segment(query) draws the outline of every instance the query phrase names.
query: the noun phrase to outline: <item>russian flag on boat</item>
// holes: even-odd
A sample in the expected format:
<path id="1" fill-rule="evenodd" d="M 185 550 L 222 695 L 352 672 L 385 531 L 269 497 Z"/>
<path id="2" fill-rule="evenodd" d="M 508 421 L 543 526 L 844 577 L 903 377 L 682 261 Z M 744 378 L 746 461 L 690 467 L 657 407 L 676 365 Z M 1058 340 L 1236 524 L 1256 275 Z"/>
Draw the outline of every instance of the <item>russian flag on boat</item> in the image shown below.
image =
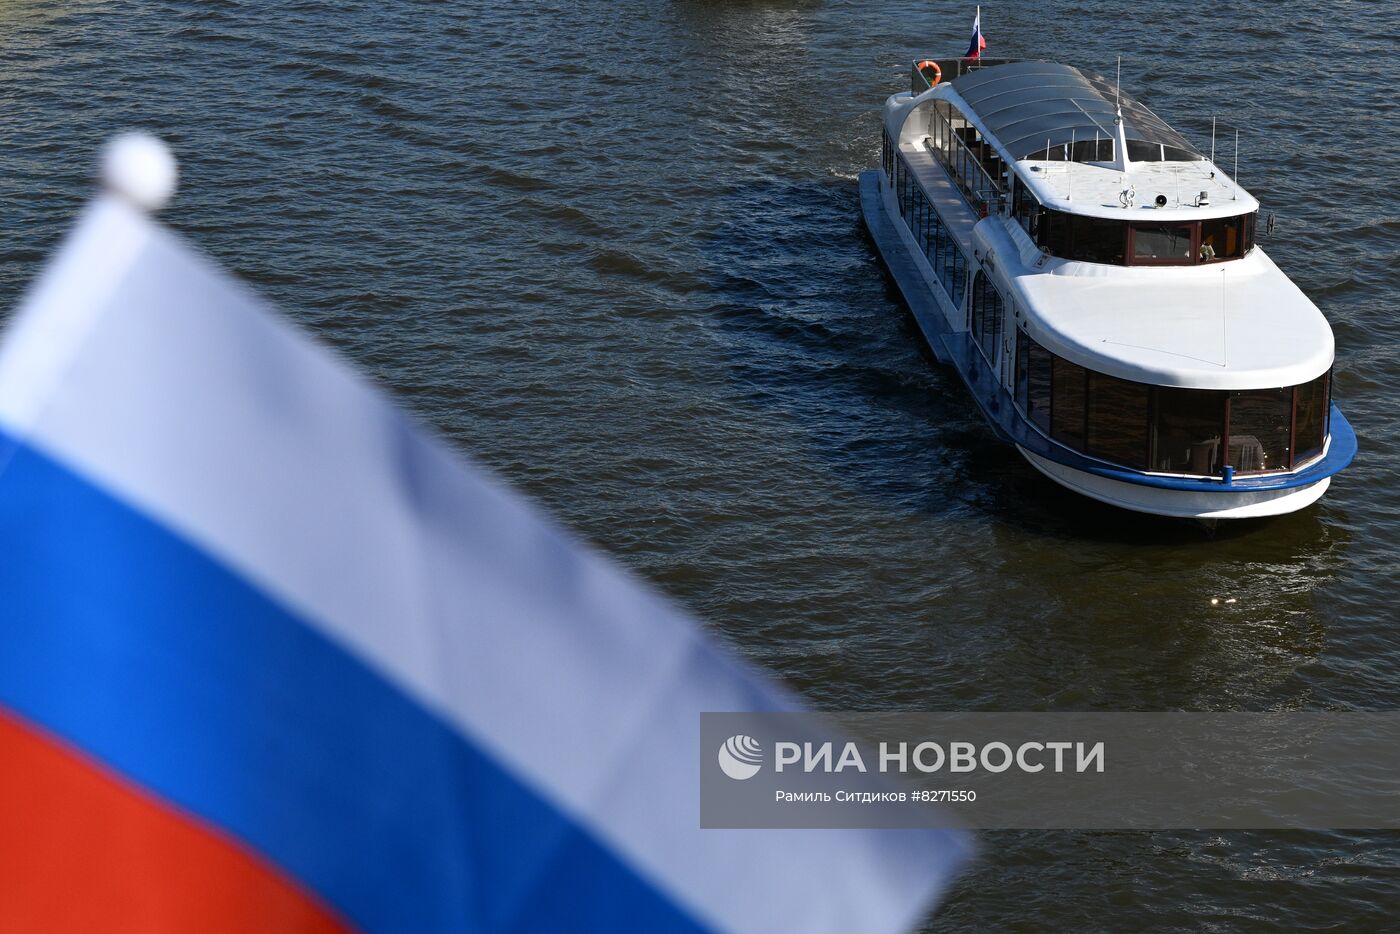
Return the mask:
<path id="1" fill-rule="evenodd" d="M 986 41 L 982 33 L 980 26 L 980 5 L 976 13 L 973 29 L 968 49 L 963 58 L 975 60 L 979 59 L 981 53 L 986 47 Z"/>
<path id="2" fill-rule="evenodd" d="M 0 349 L 0 834 L 0 930 L 398 931 L 553 930 L 897 930 L 915 922 L 961 861 L 963 839 L 941 832 L 699 830 L 699 712 L 785 709 L 790 697 L 730 657 L 664 600 L 551 525 L 526 503 L 411 422 L 377 390 L 136 208 L 141 182 L 117 177 L 86 211 L 19 310 Z"/>

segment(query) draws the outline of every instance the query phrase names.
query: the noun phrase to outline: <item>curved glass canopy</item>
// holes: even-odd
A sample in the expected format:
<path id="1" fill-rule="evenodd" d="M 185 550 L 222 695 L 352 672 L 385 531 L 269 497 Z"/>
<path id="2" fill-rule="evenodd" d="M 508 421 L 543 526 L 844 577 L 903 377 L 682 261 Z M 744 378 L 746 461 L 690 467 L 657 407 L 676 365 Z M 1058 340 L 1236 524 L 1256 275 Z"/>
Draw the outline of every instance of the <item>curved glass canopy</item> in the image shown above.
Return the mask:
<path id="1" fill-rule="evenodd" d="M 1124 94 L 1119 98 L 1112 81 L 1068 65 L 1031 61 L 972 70 L 950 82 L 979 120 L 1016 161 L 1045 154 L 1047 149 L 1074 142 L 1086 147 L 1096 138 L 1104 141 L 1105 148 L 1112 137 L 1117 99 L 1121 104 L 1130 157 L 1140 161 L 1188 161 L 1204 158 L 1195 147 L 1142 104 Z"/>

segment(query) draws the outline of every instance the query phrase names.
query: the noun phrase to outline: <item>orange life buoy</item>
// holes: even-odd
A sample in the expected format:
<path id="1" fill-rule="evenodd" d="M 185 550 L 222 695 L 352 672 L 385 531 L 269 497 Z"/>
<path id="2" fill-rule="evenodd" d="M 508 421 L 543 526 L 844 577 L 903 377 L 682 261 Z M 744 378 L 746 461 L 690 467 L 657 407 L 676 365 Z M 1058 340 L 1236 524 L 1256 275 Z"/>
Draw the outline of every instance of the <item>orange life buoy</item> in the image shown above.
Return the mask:
<path id="1" fill-rule="evenodd" d="M 932 68 L 934 72 L 934 76 L 930 82 L 930 88 L 935 87 L 941 80 L 941 69 L 937 62 L 933 60 L 923 60 L 916 63 L 916 68 L 922 75 L 927 68 Z M 929 76 L 924 75 L 925 79 Z"/>

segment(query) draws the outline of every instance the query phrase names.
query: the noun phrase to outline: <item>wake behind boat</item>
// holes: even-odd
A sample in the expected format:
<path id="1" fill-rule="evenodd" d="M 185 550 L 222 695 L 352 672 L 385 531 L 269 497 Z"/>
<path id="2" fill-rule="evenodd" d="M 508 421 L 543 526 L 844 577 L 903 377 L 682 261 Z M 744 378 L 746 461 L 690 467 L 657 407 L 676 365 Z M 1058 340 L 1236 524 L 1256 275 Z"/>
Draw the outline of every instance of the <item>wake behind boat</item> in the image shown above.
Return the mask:
<path id="1" fill-rule="evenodd" d="M 1061 63 L 953 60 L 917 62 L 911 92 L 892 95 L 883 108 L 882 166 L 860 175 L 862 216 L 936 357 L 955 367 L 999 438 L 1013 444 L 1035 468 L 1069 489 L 1116 506 L 1146 513 L 1211 520 L 1282 514 L 1313 504 L 1356 453 L 1356 435 L 1331 400 L 1332 330 L 1319 310 L 1255 243 L 1259 203 L 1181 135 L 1106 79 Z"/>

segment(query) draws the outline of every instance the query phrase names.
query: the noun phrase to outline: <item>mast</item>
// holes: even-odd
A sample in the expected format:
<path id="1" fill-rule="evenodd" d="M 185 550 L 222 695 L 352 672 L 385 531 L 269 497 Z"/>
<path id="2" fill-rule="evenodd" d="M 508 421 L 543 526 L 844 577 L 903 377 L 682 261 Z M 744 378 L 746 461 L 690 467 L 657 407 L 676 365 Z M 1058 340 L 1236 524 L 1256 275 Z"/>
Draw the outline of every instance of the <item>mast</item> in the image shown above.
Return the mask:
<path id="1" fill-rule="evenodd" d="M 1114 167 L 1126 176 L 1130 166 L 1128 157 L 1124 123 L 1121 108 L 1121 54 L 1118 58 L 1118 77 L 1115 90 L 1115 101 L 1116 113 L 1114 121 Z"/>

